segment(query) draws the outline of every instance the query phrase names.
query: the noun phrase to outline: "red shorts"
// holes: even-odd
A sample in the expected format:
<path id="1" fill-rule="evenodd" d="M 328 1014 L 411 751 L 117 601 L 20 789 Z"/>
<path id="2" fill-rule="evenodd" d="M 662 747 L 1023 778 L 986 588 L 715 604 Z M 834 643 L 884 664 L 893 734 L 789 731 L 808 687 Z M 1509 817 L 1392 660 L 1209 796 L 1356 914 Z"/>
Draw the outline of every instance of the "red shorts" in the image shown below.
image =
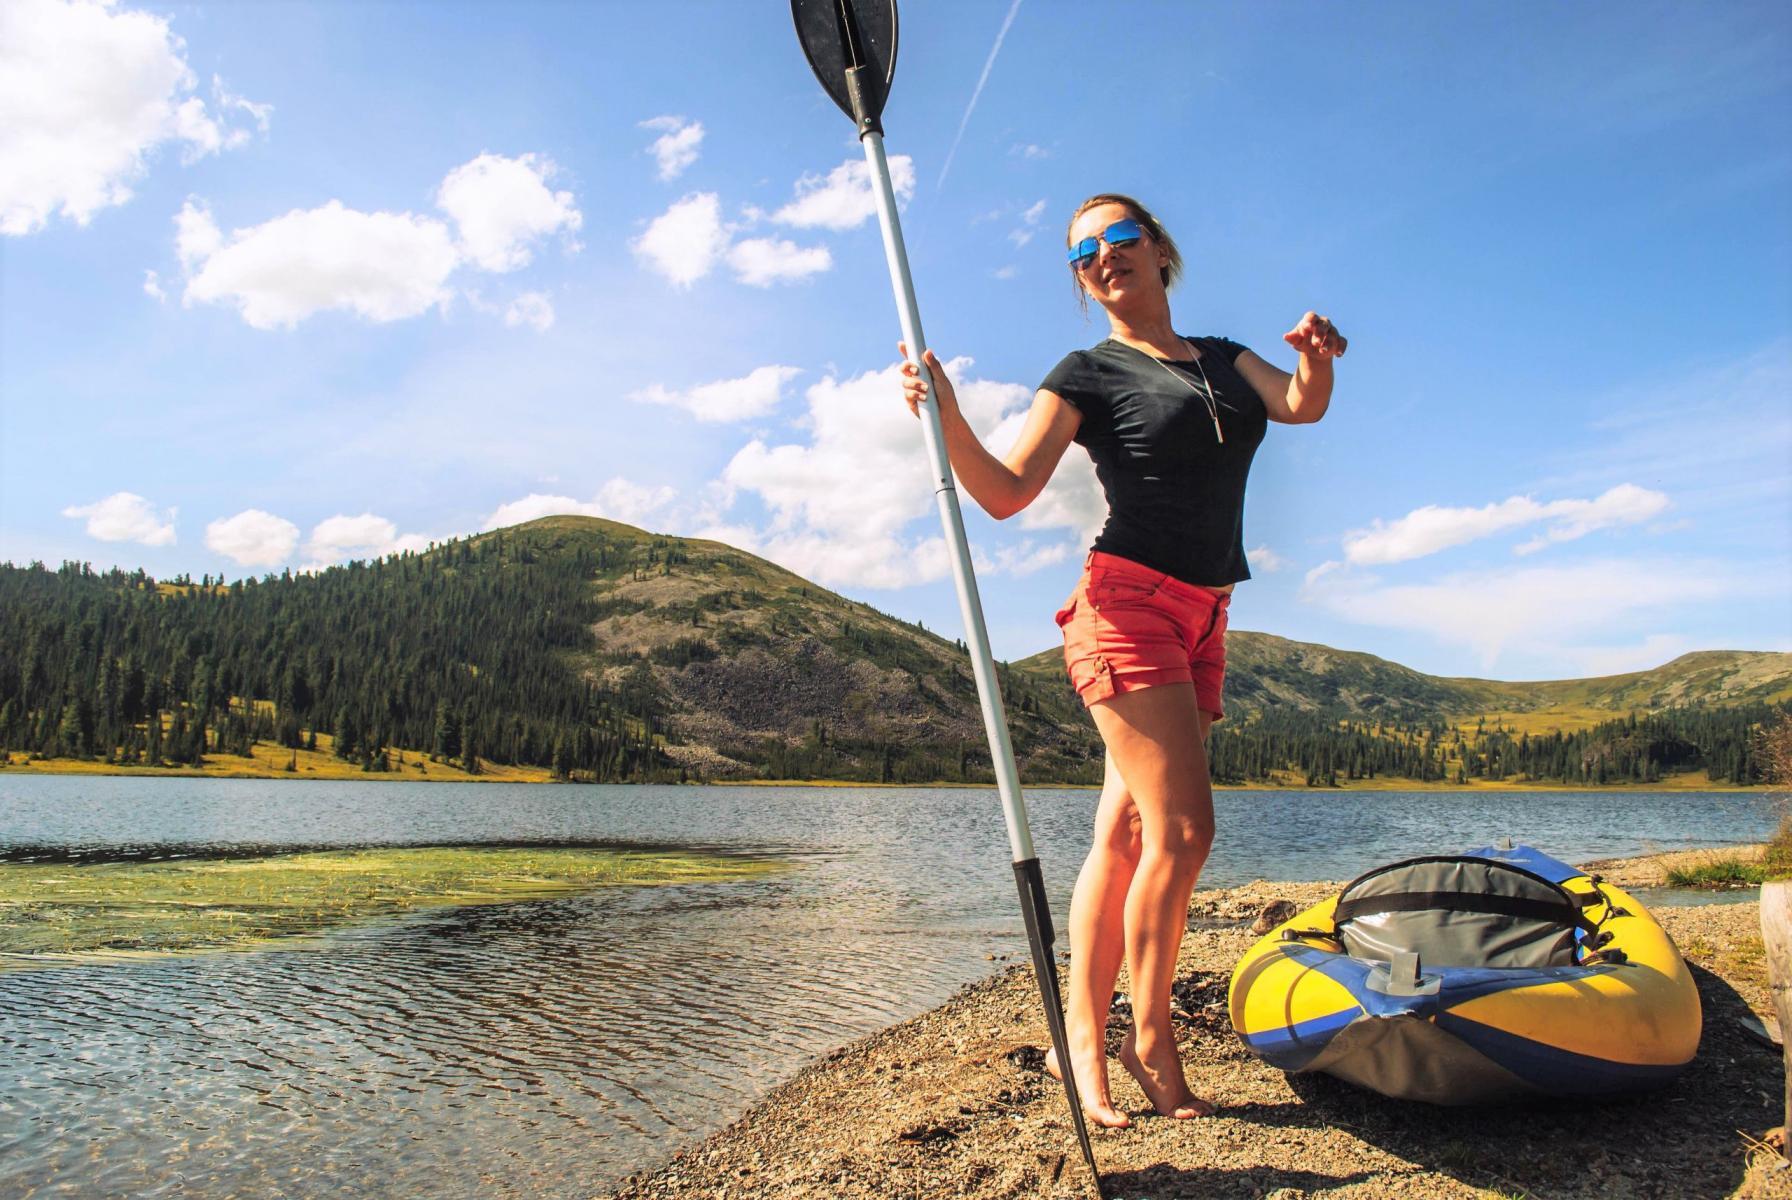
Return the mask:
<path id="1" fill-rule="evenodd" d="M 1221 700 L 1225 666 L 1225 634 L 1230 593 L 1185 583 L 1133 561 L 1100 552 L 1090 552 L 1081 581 L 1055 619 L 1065 636 L 1065 658 L 1071 681 L 1087 708 L 1120 693 L 1164 684 L 1193 683 L 1199 708 L 1218 720 L 1223 716 Z"/>

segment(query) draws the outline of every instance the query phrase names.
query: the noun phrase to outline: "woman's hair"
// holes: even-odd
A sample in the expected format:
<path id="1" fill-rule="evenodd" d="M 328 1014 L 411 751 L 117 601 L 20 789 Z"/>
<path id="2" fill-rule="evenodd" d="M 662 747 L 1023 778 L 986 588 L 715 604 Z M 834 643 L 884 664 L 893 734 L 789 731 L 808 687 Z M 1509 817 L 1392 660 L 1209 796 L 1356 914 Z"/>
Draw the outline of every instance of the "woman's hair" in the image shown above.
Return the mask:
<path id="1" fill-rule="evenodd" d="M 1089 197 L 1078 206 L 1067 225 L 1066 248 L 1070 247 L 1070 232 L 1081 215 L 1092 208 L 1108 204 L 1117 204 L 1127 209 L 1130 216 L 1137 221 L 1151 239 L 1162 247 L 1169 260 L 1159 273 L 1166 290 L 1174 285 L 1181 275 L 1182 259 L 1175 241 L 1164 229 L 1156 217 L 1137 200 L 1124 194 L 1103 193 Z M 1080 309 L 1087 314 L 1087 294 L 1079 273 L 1073 271 L 1073 280 Z"/>

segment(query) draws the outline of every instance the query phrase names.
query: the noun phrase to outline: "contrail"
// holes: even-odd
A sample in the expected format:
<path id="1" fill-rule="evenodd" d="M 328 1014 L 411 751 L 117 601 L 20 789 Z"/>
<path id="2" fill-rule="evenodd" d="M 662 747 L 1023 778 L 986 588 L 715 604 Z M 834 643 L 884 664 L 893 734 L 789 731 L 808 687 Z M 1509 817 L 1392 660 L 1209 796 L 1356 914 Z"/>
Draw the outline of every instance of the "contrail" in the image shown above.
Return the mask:
<path id="1" fill-rule="evenodd" d="M 963 116 L 955 138 L 936 183 L 936 191 L 942 187 L 973 110 L 990 74 L 994 62 L 1006 36 L 1021 6 L 1022 0 L 1014 0 L 993 45 Z"/>

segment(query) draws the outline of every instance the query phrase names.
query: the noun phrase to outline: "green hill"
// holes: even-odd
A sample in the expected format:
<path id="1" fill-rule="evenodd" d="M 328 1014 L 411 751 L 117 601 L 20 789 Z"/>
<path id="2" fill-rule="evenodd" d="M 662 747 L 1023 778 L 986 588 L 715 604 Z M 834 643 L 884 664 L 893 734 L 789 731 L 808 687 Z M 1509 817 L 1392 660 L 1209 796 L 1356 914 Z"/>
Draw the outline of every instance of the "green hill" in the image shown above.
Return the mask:
<path id="1" fill-rule="evenodd" d="M 827 590 L 723 543 L 665 537 L 597 518 L 553 517 L 371 562 L 229 583 L 64 567 L 0 565 L 0 750 L 53 760 L 187 768 L 276 746 L 379 772 L 407 754 L 457 771 L 531 767 L 587 779 L 825 778 L 901 782 L 987 779 L 990 766 L 968 661 L 960 644 Z M 1747 739 L 1768 706 L 1792 698 L 1792 655 L 1705 651 L 1632 676 L 1533 683 L 1437 678 L 1369 655 L 1240 631 L 1229 639 L 1228 715 L 1213 741 L 1215 774 L 1224 779 L 1333 778 L 1648 780 L 1665 771 L 1704 768 L 1715 778 L 1753 779 Z M 999 669 L 1023 777 L 1031 781 L 1097 782 L 1101 748 L 1051 649 Z"/>

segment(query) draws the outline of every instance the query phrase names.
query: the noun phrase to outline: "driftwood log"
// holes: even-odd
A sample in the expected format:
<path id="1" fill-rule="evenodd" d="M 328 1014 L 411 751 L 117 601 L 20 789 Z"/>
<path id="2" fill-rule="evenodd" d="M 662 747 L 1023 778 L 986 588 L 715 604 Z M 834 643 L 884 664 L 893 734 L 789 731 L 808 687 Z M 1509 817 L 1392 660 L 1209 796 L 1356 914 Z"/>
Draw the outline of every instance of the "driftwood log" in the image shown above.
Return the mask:
<path id="1" fill-rule="evenodd" d="M 1772 1000 L 1781 1030 L 1792 1035 L 1792 880 L 1769 881 L 1762 886 L 1760 910 L 1763 939 L 1769 971 Z M 1783 1125 L 1779 1143 L 1782 1155 L 1792 1155 L 1792 1087 L 1792 1040 L 1786 1040 L 1782 1050 L 1785 1068 Z"/>

